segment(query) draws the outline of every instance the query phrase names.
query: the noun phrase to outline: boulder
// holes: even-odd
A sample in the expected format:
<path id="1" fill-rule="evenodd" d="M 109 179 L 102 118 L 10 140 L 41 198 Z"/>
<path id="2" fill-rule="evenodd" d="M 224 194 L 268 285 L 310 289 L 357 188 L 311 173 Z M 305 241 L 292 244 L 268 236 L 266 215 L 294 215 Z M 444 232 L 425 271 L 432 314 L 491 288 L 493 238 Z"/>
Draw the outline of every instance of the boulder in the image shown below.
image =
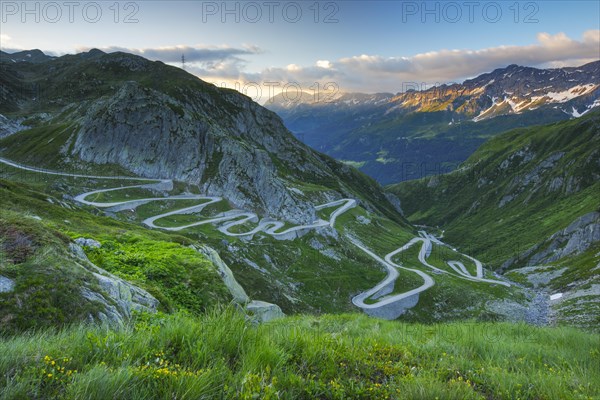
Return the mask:
<path id="1" fill-rule="evenodd" d="M 101 243 L 95 240 L 86 238 L 79 238 L 75 240 L 76 241 L 74 242 L 83 247 L 99 248 L 101 247 Z"/>
<path id="2" fill-rule="evenodd" d="M 254 300 L 247 304 L 246 309 L 252 319 L 257 322 L 262 323 L 270 321 L 275 319 L 284 317 L 285 315 L 280 308 L 280 307 L 275 304 L 257 300 Z"/>
<path id="3" fill-rule="evenodd" d="M 13 291 L 15 286 L 15 282 L 12 280 L 3 276 L 0 276 L 0 293 L 6 293 L 11 292 Z"/>

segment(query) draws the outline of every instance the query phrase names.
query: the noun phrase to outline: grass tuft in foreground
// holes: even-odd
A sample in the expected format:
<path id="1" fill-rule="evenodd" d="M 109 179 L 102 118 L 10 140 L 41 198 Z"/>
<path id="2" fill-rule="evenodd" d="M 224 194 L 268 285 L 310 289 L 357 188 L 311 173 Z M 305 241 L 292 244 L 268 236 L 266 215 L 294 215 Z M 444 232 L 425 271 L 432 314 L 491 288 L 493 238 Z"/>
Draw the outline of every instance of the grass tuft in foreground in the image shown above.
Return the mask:
<path id="1" fill-rule="evenodd" d="M 138 315 L 134 323 L 117 330 L 81 325 L 58 331 L 42 331 L 0 340 L 0 369 L 3 379 L 0 398 L 24 398 L 105 399 L 109 398 L 196 399 L 202 398 L 267 399 L 283 398 L 315 399 L 592 399 L 600 397 L 600 337 L 569 328 L 538 328 L 520 324 L 460 323 L 433 325 L 406 324 L 376 320 L 364 316 L 348 315 L 286 318 L 269 324 L 254 326 L 246 322 L 243 315 L 232 309 L 216 309 L 199 318 L 178 314 Z"/>

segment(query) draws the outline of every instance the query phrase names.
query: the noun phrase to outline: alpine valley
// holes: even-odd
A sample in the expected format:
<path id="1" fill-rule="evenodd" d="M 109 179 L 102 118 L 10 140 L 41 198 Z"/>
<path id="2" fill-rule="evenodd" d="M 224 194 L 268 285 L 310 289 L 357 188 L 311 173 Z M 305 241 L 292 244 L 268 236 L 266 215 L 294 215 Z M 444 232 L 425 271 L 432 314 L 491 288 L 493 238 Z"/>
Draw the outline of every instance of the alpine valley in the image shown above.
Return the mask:
<path id="1" fill-rule="evenodd" d="M 464 161 L 483 143 L 492 136 L 510 129 L 557 122 L 584 115 L 600 105 L 600 60 L 579 67 L 550 69 L 539 69 L 514 65 L 492 71 L 459 84 L 429 84 L 417 82 L 404 83 L 406 91 L 395 95 L 390 93 L 367 94 L 357 93 L 334 94 L 329 92 L 298 95 L 282 93 L 267 101 L 264 106 L 278 113 L 292 132 L 312 147 L 358 168 L 385 185 L 451 171 Z"/>
<path id="2" fill-rule="evenodd" d="M 542 70 L 512 65 L 458 84 L 392 94 L 342 94 L 324 102 L 290 102 L 282 95 L 269 100 L 266 108 L 238 92 L 211 85 L 180 68 L 127 53 L 95 50 L 55 57 L 36 50 L 0 54 L 0 364 L 2 398 L 94 398 L 377 399 L 399 398 L 508 399 L 597 398 L 600 394 L 598 335 L 600 331 L 600 66 L 600 60 L 575 68 Z"/>

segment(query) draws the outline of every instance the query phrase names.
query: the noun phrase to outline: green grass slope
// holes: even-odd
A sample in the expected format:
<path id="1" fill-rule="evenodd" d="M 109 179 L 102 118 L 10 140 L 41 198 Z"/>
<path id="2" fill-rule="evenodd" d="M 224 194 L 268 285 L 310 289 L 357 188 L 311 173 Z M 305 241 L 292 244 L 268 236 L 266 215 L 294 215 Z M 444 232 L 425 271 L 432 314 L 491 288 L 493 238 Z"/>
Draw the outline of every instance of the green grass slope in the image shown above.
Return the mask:
<path id="1" fill-rule="evenodd" d="M 84 299 L 80 292 L 82 286 L 98 291 L 98 284 L 90 272 L 79 266 L 73 259 L 66 248 L 71 239 L 59 232 L 48 228 L 31 216 L 23 215 L 4 210 L 0 214 L 0 276 L 14 282 L 14 291 L 0 293 L 0 310 L 1 330 L 10 333 L 17 333 L 23 330 L 62 326 L 86 320 L 89 315 L 94 315 L 102 310 L 101 304 Z"/>
<path id="2" fill-rule="evenodd" d="M 58 232 L 63 232 L 72 239 L 83 237 L 96 240 L 103 245 L 99 249 L 85 248 L 88 258 L 99 267 L 147 290 L 158 299 L 165 311 L 185 310 L 198 315 L 209 304 L 227 301 L 221 284 L 201 256 L 186 247 L 192 244 L 207 244 L 217 250 L 251 298 L 276 303 L 286 314 L 360 312 L 351 302 L 352 297 L 380 282 L 387 275 L 382 266 L 348 240 L 347 235 L 357 238 L 382 257 L 408 242 L 415 234 L 403 225 L 359 206 L 341 215 L 336 224 L 337 229 L 326 234 L 311 232 L 293 241 L 279 241 L 260 232 L 250 240 L 224 236 L 213 225 L 203 225 L 172 233 L 144 228 L 140 222 L 150 216 L 194 205 L 188 200 L 151 203 L 105 217 L 103 211 L 90 207 L 82 207 L 71 201 L 72 197 L 83 192 L 122 185 L 127 186 L 135 182 L 65 177 L 20 170 L 4 165 L 1 176 L 8 180 L 2 193 L 7 209 L 20 215 L 35 215 L 42 219 L 42 223 Z M 470 318 L 482 320 L 502 320 L 507 316 L 488 311 L 488 301 L 526 301 L 519 289 L 499 287 L 485 283 L 480 284 L 448 276 L 438 279 L 435 286 L 420 296 L 419 304 L 402 318 L 407 321 L 429 322 Z M 99 197 L 101 201 L 126 200 L 147 196 L 156 197 L 164 194 L 135 188 L 105 193 Z M 394 293 L 401 293 L 421 286 L 422 278 L 404 272 L 394 287 Z M 180 224 L 184 221 L 193 222 L 207 217 L 203 214 L 178 215 L 159 220 L 159 224 Z M 428 272 L 418 261 L 415 252 L 402 256 L 402 263 Z M 225 200 L 210 206 L 209 215 L 232 209 Z M 170 196 L 194 189 L 189 184 L 177 183 Z M 446 259 L 461 259 L 449 251 L 434 257 L 445 266 Z M 330 210 L 322 210 L 322 217 L 328 217 Z"/>
<path id="3" fill-rule="evenodd" d="M 109 398 L 150 399 L 455 399 L 592 399 L 600 397 L 600 336 L 581 332 L 570 328 L 536 328 L 526 325 L 473 323 L 425 325 L 377 321 L 364 316 L 348 315 L 315 317 L 299 316 L 257 326 L 246 323 L 242 315 L 230 309 L 213 311 L 197 319 L 181 315 L 140 315 L 133 323 L 116 330 L 86 326 L 76 326 L 60 331 L 41 331 L 34 334 L 0 340 L 0 373 L 3 377 L 0 397 L 8 399 L 24 398 L 41 399 L 105 399 Z"/>
<path id="4" fill-rule="evenodd" d="M 94 287 L 95 280 L 90 273 L 74 263 L 69 247 L 73 240 L 80 237 L 93 238 L 103 243 L 100 249 L 86 248 L 89 258 L 99 267 L 146 290 L 160 301 L 160 310 L 171 312 L 180 310 L 198 314 L 219 303 L 227 303 L 231 297 L 212 263 L 199 253 L 187 247 L 196 242 L 183 236 L 151 231 L 140 226 L 98 215 L 52 195 L 37 190 L 29 185 L 0 179 L 0 197 L 3 201 L 0 216 L 0 275 L 15 281 L 15 291 L 0 294 L 0 309 L 3 330 L 18 331 L 47 326 L 58 326 L 84 320 L 97 309 L 92 302 L 79 301 L 81 287 L 85 284 Z M 45 188 L 47 182 L 37 184 Z"/>
<path id="5" fill-rule="evenodd" d="M 452 173 L 389 186 L 388 190 L 400 197 L 404 211 L 410 222 L 445 228 L 445 240 L 461 247 L 482 258 L 493 266 L 498 267 L 507 259 L 518 254 L 567 226 L 579 216 L 600 209 L 600 110 L 581 118 L 550 125 L 511 131 L 491 139 L 478 149 L 463 165 L 460 169 Z M 560 159 L 551 163 L 552 156 L 561 155 Z"/>
<path id="6" fill-rule="evenodd" d="M 600 110 L 580 118 L 555 124 L 511 131 L 490 140 L 471 156 L 460 169 L 452 173 L 389 186 L 388 190 L 397 195 L 409 220 L 414 223 L 440 227 L 444 232 L 444 240 L 479 259 L 525 286 L 542 292 L 546 297 L 553 293 L 565 293 L 563 300 L 553 303 L 552 318 L 596 330 L 600 323 L 600 252 L 593 224 L 580 233 L 578 237 L 566 235 L 563 244 L 554 248 L 552 237 L 570 226 L 581 217 L 600 210 Z M 557 253 L 566 247 L 568 243 L 579 250 L 569 253 Z M 542 252 L 546 252 L 547 258 L 534 258 Z M 552 259 L 552 254 L 560 254 Z"/>

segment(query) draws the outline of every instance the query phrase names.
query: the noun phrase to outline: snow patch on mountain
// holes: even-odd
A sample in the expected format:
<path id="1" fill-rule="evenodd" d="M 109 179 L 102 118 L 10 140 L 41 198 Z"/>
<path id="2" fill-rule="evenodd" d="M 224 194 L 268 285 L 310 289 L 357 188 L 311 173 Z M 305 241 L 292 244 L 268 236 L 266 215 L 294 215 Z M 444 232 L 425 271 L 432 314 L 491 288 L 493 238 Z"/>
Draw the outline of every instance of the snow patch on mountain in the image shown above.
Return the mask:
<path id="1" fill-rule="evenodd" d="M 566 90 L 559 92 L 549 92 L 542 96 L 536 96 L 532 97 L 532 101 L 536 101 L 542 99 L 547 99 L 553 103 L 563 103 L 581 96 L 590 93 L 594 90 L 600 86 L 600 85 L 588 84 L 586 85 L 578 85 Z"/>

